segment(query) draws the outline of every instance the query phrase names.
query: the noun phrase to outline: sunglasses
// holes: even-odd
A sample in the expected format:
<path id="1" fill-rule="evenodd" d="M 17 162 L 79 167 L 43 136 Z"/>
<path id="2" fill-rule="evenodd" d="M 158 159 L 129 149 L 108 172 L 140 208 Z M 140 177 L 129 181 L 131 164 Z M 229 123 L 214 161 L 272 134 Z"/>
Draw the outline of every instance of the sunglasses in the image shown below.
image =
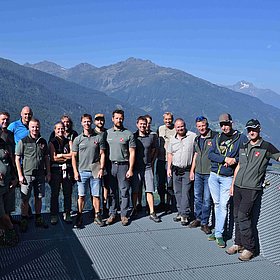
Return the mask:
<path id="1" fill-rule="evenodd" d="M 220 122 L 220 127 L 227 126 L 231 126 L 231 122 Z"/>

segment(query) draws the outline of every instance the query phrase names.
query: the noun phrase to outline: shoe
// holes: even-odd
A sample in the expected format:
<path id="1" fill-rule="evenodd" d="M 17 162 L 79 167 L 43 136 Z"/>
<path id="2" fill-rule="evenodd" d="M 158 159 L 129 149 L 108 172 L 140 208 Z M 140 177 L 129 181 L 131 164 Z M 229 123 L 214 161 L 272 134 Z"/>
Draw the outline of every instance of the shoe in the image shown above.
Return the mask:
<path id="1" fill-rule="evenodd" d="M 168 204 L 166 204 L 165 207 L 165 214 L 171 214 L 172 213 L 171 206 Z"/>
<path id="2" fill-rule="evenodd" d="M 35 226 L 38 227 L 46 229 L 48 228 L 48 224 L 46 223 L 45 222 L 43 218 L 44 217 L 39 216 L 41 217 L 37 217 L 35 221 Z"/>
<path id="3" fill-rule="evenodd" d="M 181 225 L 183 226 L 187 226 L 188 224 L 188 217 L 186 215 L 182 215 L 181 218 Z"/>
<path id="4" fill-rule="evenodd" d="M 100 226 L 101 227 L 103 227 L 105 225 L 102 218 L 101 214 L 99 212 L 95 215 L 94 222 L 94 223 Z"/>
<path id="5" fill-rule="evenodd" d="M 138 216 L 137 209 L 135 208 L 133 208 L 130 214 L 130 218 L 136 218 Z"/>
<path id="6" fill-rule="evenodd" d="M 215 241 L 216 239 L 215 235 L 213 232 L 209 237 L 208 235 L 208 240 L 211 241 Z"/>
<path id="7" fill-rule="evenodd" d="M 110 225 L 114 223 L 116 219 L 116 216 L 112 214 L 111 214 L 107 220 L 106 223 L 108 225 Z"/>
<path id="8" fill-rule="evenodd" d="M 200 226 L 201 224 L 202 223 L 198 220 L 194 220 L 189 224 L 189 228 L 196 228 Z"/>
<path id="9" fill-rule="evenodd" d="M 79 228 L 77 229 L 82 228 L 83 223 L 82 218 L 82 213 L 79 213 L 78 211 L 76 218 L 75 225 L 74 223 L 74 228 Z"/>
<path id="10" fill-rule="evenodd" d="M 236 245 L 232 245 L 231 247 L 226 250 L 226 253 L 230 255 L 233 255 L 234 254 L 243 252 L 244 248 L 243 246 Z"/>
<path id="11" fill-rule="evenodd" d="M 157 216 L 155 212 L 154 212 L 150 214 L 149 219 L 157 223 L 161 222 L 161 219 Z"/>
<path id="12" fill-rule="evenodd" d="M 28 227 L 28 220 L 26 219 L 21 219 L 20 224 L 20 230 L 23 234 L 24 233 L 27 231 Z"/>
<path id="13" fill-rule="evenodd" d="M 124 217 L 121 217 L 121 222 L 123 226 L 127 226 L 128 224 L 128 218 L 126 216 L 122 216 Z"/>
<path id="14" fill-rule="evenodd" d="M 207 235 L 212 233 L 212 232 L 209 226 L 207 225 L 201 225 L 201 229 L 206 235 L 207 233 Z"/>
<path id="15" fill-rule="evenodd" d="M 19 242 L 19 237 L 16 231 L 14 230 L 16 229 L 12 229 L 10 230 L 6 230 L 4 234 L 5 242 L 5 246 L 9 247 L 13 247 L 17 245 Z"/>
<path id="16" fill-rule="evenodd" d="M 165 204 L 161 202 L 159 204 L 155 206 L 155 210 L 158 212 L 162 212 L 165 211 Z"/>
<path id="17" fill-rule="evenodd" d="M 72 223 L 72 218 L 70 212 L 67 212 L 63 214 L 63 218 L 65 222 L 65 223 L 70 224 Z"/>
<path id="18" fill-rule="evenodd" d="M 247 261 L 251 260 L 254 256 L 253 252 L 250 251 L 246 249 L 245 248 L 239 256 L 238 259 L 242 261 Z"/>
<path id="19" fill-rule="evenodd" d="M 142 204 L 137 204 L 136 207 L 136 211 L 141 212 L 142 210 Z"/>
<path id="20" fill-rule="evenodd" d="M 181 215 L 178 213 L 174 218 L 173 216 L 173 221 L 176 222 L 182 221 L 181 220 Z"/>
<path id="21" fill-rule="evenodd" d="M 218 237 L 216 238 L 216 242 L 218 246 L 218 247 L 223 248 L 227 247 L 226 246 L 225 242 L 222 237 Z"/>
<path id="22" fill-rule="evenodd" d="M 56 215 L 51 215 L 51 223 L 52 225 L 56 225 L 58 222 L 58 216 Z"/>

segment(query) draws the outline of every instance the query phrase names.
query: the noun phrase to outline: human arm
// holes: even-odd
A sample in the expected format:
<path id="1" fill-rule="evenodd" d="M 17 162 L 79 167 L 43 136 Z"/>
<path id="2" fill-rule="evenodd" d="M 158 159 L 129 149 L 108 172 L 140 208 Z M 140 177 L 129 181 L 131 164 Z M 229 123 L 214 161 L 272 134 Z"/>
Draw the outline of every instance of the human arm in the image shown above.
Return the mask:
<path id="1" fill-rule="evenodd" d="M 45 163 L 46 171 L 47 171 L 46 178 L 47 182 L 50 182 L 51 178 L 50 165 L 50 160 L 49 155 L 45 155 L 44 159 Z"/>
<path id="2" fill-rule="evenodd" d="M 135 150 L 137 150 L 133 147 L 130 147 L 129 150 L 129 168 L 126 174 L 126 178 L 129 178 L 133 176 L 133 169 L 135 161 Z"/>
<path id="3" fill-rule="evenodd" d="M 238 163 L 237 167 L 235 169 L 233 178 L 230 189 L 230 194 L 229 192 L 230 196 L 233 196 L 234 190 L 234 185 L 237 174 L 240 168 L 240 164 Z"/>
<path id="4" fill-rule="evenodd" d="M 192 182 L 194 180 L 195 172 L 196 160 L 197 156 L 197 152 L 195 152 L 192 160 L 192 164 L 191 166 L 190 173 L 189 177 Z"/>
<path id="5" fill-rule="evenodd" d="M 74 174 L 74 178 L 76 181 L 80 181 L 80 177 L 77 167 L 77 152 L 72 152 L 72 165 Z"/>
<path id="6" fill-rule="evenodd" d="M 26 183 L 26 180 L 23 175 L 21 164 L 21 156 L 17 155 L 16 154 L 15 159 L 16 167 L 18 175 L 19 183 L 22 184 Z"/>
<path id="7" fill-rule="evenodd" d="M 167 156 L 167 175 L 168 177 L 172 177 L 172 172 L 171 168 L 172 164 L 172 160 L 173 156 L 172 153 L 168 153 Z"/>
<path id="8" fill-rule="evenodd" d="M 101 149 L 100 150 L 100 169 L 98 173 L 98 178 L 102 178 L 103 174 L 104 176 L 105 162 L 105 150 Z"/>

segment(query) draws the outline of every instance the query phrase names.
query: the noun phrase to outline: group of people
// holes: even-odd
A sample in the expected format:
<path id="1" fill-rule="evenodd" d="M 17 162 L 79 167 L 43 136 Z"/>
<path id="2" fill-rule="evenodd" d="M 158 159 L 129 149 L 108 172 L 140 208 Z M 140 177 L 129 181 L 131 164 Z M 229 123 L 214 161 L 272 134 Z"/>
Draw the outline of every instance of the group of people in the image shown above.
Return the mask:
<path id="1" fill-rule="evenodd" d="M 11 214 L 15 209 L 15 187 L 19 184 L 21 192 L 21 213 L 20 228 L 22 232 L 27 232 L 29 220 L 31 214 L 29 202 L 32 190 L 34 194 L 35 226 L 45 228 L 49 227 L 41 215 L 42 199 L 45 195 L 45 181 L 51 186 L 51 225 L 58 224 L 59 202 L 59 192 L 62 187 L 64 198 L 64 209 L 63 218 L 66 223 L 72 223 L 71 209 L 73 185 L 77 184 L 78 193 L 77 212 L 74 227 L 79 228 L 83 226 L 83 212 L 86 194 L 89 187 L 94 214 L 94 223 L 100 226 L 111 225 L 119 219 L 118 208 L 120 206 L 120 219 L 123 226 L 127 226 L 142 208 L 142 193 L 144 188 L 149 219 L 157 223 L 162 221 L 158 213 L 162 211 L 171 212 L 172 197 L 174 192 L 176 203 L 177 213 L 173 220 L 191 228 L 200 227 L 203 232 L 208 235 L 208 240 L 215 241 L 219 247 L 225 248 L 224 228 L 227 215 L 230 196 L 233 196 L 235 229 L 235 244 L 225 251 L 230 255 L 240 252 L 239 260 L 248 261 L 257 253 L 252 218 L 254 205 L 261 198 L 266 169 L 270 158 L 280 161 L 280 152 L 271 144 L 260 137 L 261 126 L 258 120 L 254 119 L 249 120 L 246 125 L 248 137 L 233 128 L 233 120 L 229 113 L 219 115 L 220 133 L 213 131 L 210 127 L 206 117 L 200 116 L 195 119 L 197 134 L 188 130 L 185 121 L 181 118 L 173 119 L 173 114 L 169 112 L 163 114 L 163 125 L 155 132 L 151 131 L 152 116 L 148 115 L 138 117 L 136 122 L 137 130 L 134 134 L 124 127 L 124 112 L 116 109 L 112 114 L 113 128 L 105 129 L 105 115 L 100 113 L 95 114 L 94 118 L 89 114 L 82 114 L 81 119 L 82 133 L 78 134 L 73 128 L 73 122 L 69 116 L 63 115 L 55 125 L 48 142 L 40 136 L 40 121 L 34 118 L 31 109 L 27 106 L 22 109 L 20 119 L 9 125 L 9 113 L 0 111 L 0 123 L 1 127 L 0 146 L 0 239 L 1 245 L 14 246 L 19 240 Z M 154 206 L 154 194 L 156 188 L 161 202 Z M 191 190 L 194 185 L 194 213 L 192 213 Z M 213 225 L 209 226 L 209 220 L 212 207 L 214 204 Z M 107 218 L 104 216 L 108 208 Z"/>

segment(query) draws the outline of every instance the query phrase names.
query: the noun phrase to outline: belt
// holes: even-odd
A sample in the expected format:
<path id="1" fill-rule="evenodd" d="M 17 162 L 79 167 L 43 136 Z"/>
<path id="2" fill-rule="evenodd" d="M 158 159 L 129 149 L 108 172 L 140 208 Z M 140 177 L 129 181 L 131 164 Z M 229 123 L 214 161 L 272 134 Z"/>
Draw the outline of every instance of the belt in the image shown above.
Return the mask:
<path id="1" fill-rule="evenodd" d="M 130 163 L 127 161 L 120 162 L 118 161 L 112 161 L 113 164 L 118 165 L 127 165 Z"/>
<path id="2" fill-rule="evenodd" d="M 184 167 L 174 166 L 175 165 L 171 166 L 175 169 L 179 169 L 183 170 L 188 171 L 191 169 L 191 166 L 186 166 Z"/>
<path id="3" fill-rule="evenodd" d="M 64 165 L 62 164 L 51 164 L 51 167 L 56 168 L 60 168 Z M 72 165 L 70 164 L 65 165 L 68 167 L 72 167 Z"/>

